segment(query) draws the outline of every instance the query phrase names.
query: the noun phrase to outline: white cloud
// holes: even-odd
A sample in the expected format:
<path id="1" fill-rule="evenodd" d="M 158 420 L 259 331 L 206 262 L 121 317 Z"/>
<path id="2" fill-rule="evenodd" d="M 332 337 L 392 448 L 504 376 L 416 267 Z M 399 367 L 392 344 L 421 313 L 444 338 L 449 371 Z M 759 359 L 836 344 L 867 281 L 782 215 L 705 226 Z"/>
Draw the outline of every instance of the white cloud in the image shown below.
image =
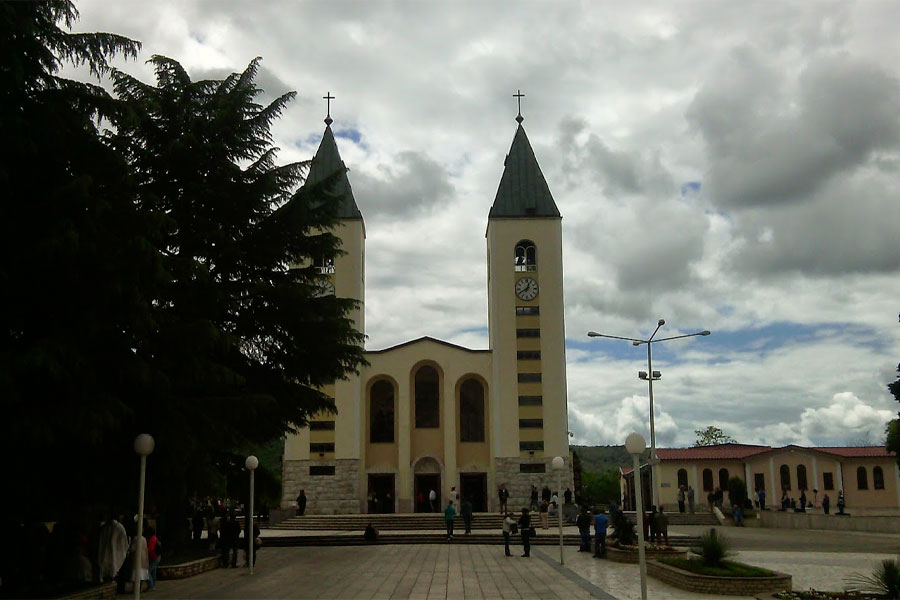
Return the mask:
<path id="1" fill-rule="evenodd" d="M 254 56 L 263 56 L 259 80 L 271 95 L 291 89 L 299 93 L 273 130 L 282 161 L 310 159 L 324 127 L 325 93 L 331 91 L 334 128 L 359 131 L 361 143 L 338 139 L 358 203 L 367 220 L 366 313 L 370 348 L 381 348 L 427 334 L 483 349 L 487 324 L 484 230 L 515 126 L 515 91 L 522 88 L 526 129 L 562 215 L 570 408 L 579 443 L 620 443 L 629 430 L 641 426 L 645 388 L 635 375 L 645 358 L 640 351 L 586 340 L 588 329 L 633 337 L 663 317 L 670 335 L 709 328 L 713 337 L 674 343 L 657 357 L 664 376 L 656 392 L 660 441 L 689 445 L 695 429 L 718 423 L 739 441 L 817 442 L 844 438 L 827 423 L 841 410 L 858 420 L 839 419 L 856 433 L 878 430 L 876 419 L 897 408 L 885 389 L 900 356 L 900 329 L 896 321 L 900 291 L 900 236 L 896 231 L 896 200 L 900 195 L 900 110 L 896 65 L 900 63 L 899 2 L 663 3 L 613 4 L 486 2 L 331 3 L 81 2 L 79 30 L 114 31 L 143 41 L 141 61 L 116 63 L 147 82 L 153 77 L 143 60 L 156 53 L 179 59 L 195 76 L 243 69 Z M 682 196 L 681 186 L 699 181 L 700 191 Z"/>

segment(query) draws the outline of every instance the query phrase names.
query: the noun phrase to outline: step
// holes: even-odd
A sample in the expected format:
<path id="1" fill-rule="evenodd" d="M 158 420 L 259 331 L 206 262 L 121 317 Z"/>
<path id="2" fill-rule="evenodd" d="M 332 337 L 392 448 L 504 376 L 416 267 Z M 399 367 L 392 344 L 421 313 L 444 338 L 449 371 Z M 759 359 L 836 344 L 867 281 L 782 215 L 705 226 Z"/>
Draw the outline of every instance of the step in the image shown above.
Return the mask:
<path id="1" fill-rule="evenodd" d="M 352 546 L 373 544 L 447 544 L 503 545 L 504 541 L 501 534 L 458 534 L 448 541 L 444 533 L 420 533 L 416 534 L 398 533 L 381 533 L 375 542 L 365 542 L 361 533 L 358 535 L 300 535 L 269 537 L 264 537 L 263 547 L 329 546 Z M 559 544 L 559 536 L 544 532 L 530 538 L 531 545 L 552 546 Z M 678 547 L 688 547 L 697 543 L 697 537 L 681 536 L 669 539 L 671 544 Z M 567 546 L 579 546 L 580 536 L 565 533 L 563 543 Z M 511 538 L 511 545 L 521 545 L 521 537 L 517 535 Z"/>

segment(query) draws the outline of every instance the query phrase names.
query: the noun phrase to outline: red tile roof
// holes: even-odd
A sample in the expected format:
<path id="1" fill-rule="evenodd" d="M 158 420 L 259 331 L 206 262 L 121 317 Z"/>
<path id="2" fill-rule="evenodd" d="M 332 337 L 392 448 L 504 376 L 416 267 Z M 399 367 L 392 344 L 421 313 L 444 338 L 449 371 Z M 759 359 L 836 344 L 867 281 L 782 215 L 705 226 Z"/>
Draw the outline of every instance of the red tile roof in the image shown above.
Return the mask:
<path id="1" fill-rule="evenodd" d="M 831 454 L 845 458 L 887 458 L 896 456 L 894 452 L 890 452 L 883 446 L 843 447 L 804 447 L 791 444 L 783 447 L 774 448 L 769 446 L 730 443 L 707 446 L 684 448 L 658 448 L 657 453 L 660 461 L 695 460 L 739 460 L 762 453 L 791 449 L 809 450 Z"/>
<path id="2" fill-rule="evenodd" d="M 862 447 L 817 447 L 816 450 L 848 458 L 865 457 L 896 457 L 895 453 L 887 450 L 884 446 L 864 446 Z"/>
<path id="3" fill-rule="evenodd" d="M 686 448 L 657 448 L 657 454 L 660 460 L 718 460 L 741 459 L 770 450 L 769 446 L 764 446 L 731 443 L 715 445 Z"/>

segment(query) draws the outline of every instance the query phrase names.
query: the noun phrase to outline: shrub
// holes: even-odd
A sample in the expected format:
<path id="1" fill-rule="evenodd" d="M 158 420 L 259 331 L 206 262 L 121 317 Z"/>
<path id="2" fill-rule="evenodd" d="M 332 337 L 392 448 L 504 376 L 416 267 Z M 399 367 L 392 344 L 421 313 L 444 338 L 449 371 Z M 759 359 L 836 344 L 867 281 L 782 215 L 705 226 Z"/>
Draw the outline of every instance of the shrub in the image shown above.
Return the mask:
<path id="1" fill-rule="evenodd" d="M 731 545 L 728 540 L 715 529 L 711 528 L 709 532 L 700 536 L 698 546 L 691 548 L 691 552 L 698 555 L 705 566 L 712 567 L 720 567 L 725 559 L 733 553 L 730 551 Z"/>
<path id="2" fill-rule="evenodd" d="M 622 510 L 617 510 L 612 517 L 612 524 L 614 531 L 611 537 L 619 542 L 619 544 L 626 546 L 635 545 L 637 537 L 635 526 L 625 515 Z"/>
<path id="3" fill-rule="evenodd" d="M 871 575 L 854 574 L 844 580 L 848 591 L 872 594 L 886 598 L 900 598 L 900 556 L 895 559 L 885 559 L 877 566 Z"/>

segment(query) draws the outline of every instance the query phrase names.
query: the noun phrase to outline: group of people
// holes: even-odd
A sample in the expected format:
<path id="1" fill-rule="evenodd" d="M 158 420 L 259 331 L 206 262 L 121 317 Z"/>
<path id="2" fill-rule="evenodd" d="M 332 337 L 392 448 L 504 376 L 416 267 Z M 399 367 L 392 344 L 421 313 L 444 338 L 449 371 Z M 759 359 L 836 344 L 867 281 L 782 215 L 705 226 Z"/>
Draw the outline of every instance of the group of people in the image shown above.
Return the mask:
<path id="1" fill-rule="evenodd" d="M 690 514 L 695 514 L 695 492 L 691 485 L 679 485 L 677 496 L 677 501 L 679 513 L 686 513 L 686 504 Z"/>
<path id="2" fill-rule="evenodd" d="M 791 498 L 787 490 L 783 490 L 780 502 L 781 507 L 780 511 L 806 512 L 810 508 L 816 508 L 821 506 L 824 514 L 830 514 L 831 499 L 827 492 L 822 495 L 821 501 L 818 499 L 818 489 L 812 489 L 812 500 L 807 495 L 805 489 L 801 489 L 799 499 Z M 843 490 L 839 490 L 837 496 L 837 502 L 838 514 L 843 515 L 844 514 L 845 503 Z M 762 500 L 757 502 L 762 510 L 765 510 L 764 495 Z M 764 489 L 760 493 L 765 494 Z"/>
<path id="3" fill-rule="evenodd" d="M 531 524 L 531 515 L 528 508 L 522 507 L 520 517 L 516 520 L 513 514 L 508 512 L 504 516 L 502 527 L 502 531 L 504 539 L 505 551 L 505 556 L 512 556 L 510 545 L 511 536 L 517 534 L 521 535 L 523 547 L 523 552 L 522 557 L 530 557 L 530 540 L 537 533 Z"/>
<path id="4" fill-rule="evenodd" d="M 249 547 L 249 518 L 245 517 L 242 537 L 242 529 L 239 518 L 231 511 L 220 522 L 216 544 L 216 548 L 219 552 L 219 563 L 221 568 L 236 568 L 239 549 L 244 551 L 244 566 L 250 566 Z M 253 565 L 257 563 L 258 550 L 261 545 L 260 530 L 258 525 L 254 520 L 253 533 L 253 542 L 254 546 Z"/>
<path id="5" fill-rule="evenodd" d="M 591 552 L 591 539 L 590 528 L 592 524 L 594 528 L 594 558 L 606 558 L 606 540 L 607 532 L 610 522 L 610 518 L 602 508 L 596 509 L 592 512 L 587 506 L 584 506 L 576 519 L 576 524 L 578 528 L 581 539 L 581 543 L 578 552 Z M 615 503 L 610 506 L 610 515 L 615 508 Z"/>

